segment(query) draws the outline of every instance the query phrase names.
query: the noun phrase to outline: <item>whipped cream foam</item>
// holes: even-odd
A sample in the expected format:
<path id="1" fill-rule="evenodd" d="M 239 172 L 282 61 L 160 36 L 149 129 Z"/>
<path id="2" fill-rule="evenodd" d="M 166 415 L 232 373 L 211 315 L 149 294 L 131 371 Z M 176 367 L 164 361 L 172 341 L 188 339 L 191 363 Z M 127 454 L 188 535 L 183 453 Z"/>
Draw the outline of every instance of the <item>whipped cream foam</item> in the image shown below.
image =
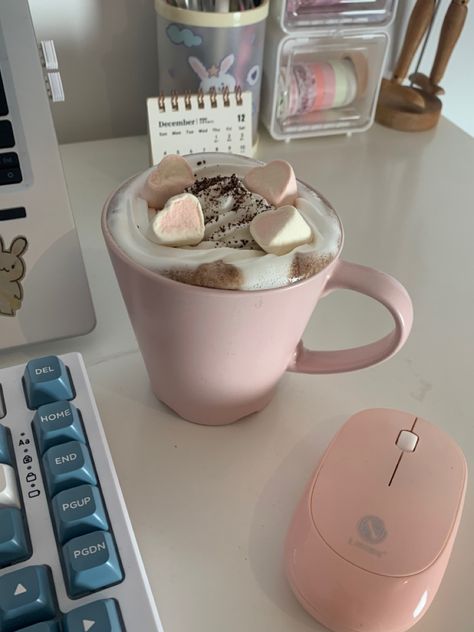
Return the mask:
<path id="1" fill-rule="evenodd" d="M 238 156 L 217 153 L 186 156 L 196 177 L 195 183 L 186 189 L 200 200 L 205 220 L 204 240 L 195 246 L 170 247 L 155 243 L 151 223 L 155 213 L 139 195 L 152 168 L 126 182 L 115 194 L 109 204 L 107 217 L 108 227 L 118 246 L 132 259 L 142 266 L 175 280 L 196 285 L 225 289 L 258 290 L 282 287 L 309 277 L 320 271 L 336 257 L 342 244 L 342 230 L 337 216 L 318 194 L 298 181 L 298 196 L 294 204 L 311 228 L 313 235 L 312 242 L 297 247 L 284 256 L 265 253 L 256 243 L 250 234 L 249 225 L 255 215 L 274 208 L 267 200 L 245 188 L 241 180 L 249 170 L 261 163 Z"/>
<path id="2" fill-rule="evenodd" d="M 258 214 L 275 208 L 259 195 L 250 191 L 243 185 L 242 181 L 234 172 L 231 176 L 221 175 L 210 177 L 199 177 L 193 185 L 185 190 L 199 198 L 203 212 L 205 228 L 203 241 L 199 244 L 200 248 L 235 248 L 253 250 L 261 250 L 250 234 L 249 226 L 253 218 Z"/>

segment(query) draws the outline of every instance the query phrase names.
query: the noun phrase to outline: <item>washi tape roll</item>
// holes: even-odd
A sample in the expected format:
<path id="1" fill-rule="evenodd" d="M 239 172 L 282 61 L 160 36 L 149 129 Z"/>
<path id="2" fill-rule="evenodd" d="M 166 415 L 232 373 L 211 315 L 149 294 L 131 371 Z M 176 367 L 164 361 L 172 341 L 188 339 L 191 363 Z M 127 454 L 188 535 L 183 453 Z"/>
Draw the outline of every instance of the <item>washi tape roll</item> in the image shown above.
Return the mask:
<path id="1" fill-rule="evenodd" d="M 342 58 L 324 61 L 296 63 L 292 66 L 288 83 L 286 87 L 285 97 L 281 113 L 287 116 L 299 115 L 320 110 L 344 107 L 353 102 L 357 94 L 358 82 L 355 67 L 351 60 Z M 281 78 L 281 84 L 285 83 L 284 72 Z"/>
<path id="2" fill-rule="evenodd" d="M 351 103 L 355 97 L 357 86 L 357 81 L 354 67 L 351 61 L 346 59 L 334 60 L 329 62 L 333 69 L 335 76 L 334 86 L 335 85 L 333 102 L 330 107 L 335 108 L 342 107 Z"/>

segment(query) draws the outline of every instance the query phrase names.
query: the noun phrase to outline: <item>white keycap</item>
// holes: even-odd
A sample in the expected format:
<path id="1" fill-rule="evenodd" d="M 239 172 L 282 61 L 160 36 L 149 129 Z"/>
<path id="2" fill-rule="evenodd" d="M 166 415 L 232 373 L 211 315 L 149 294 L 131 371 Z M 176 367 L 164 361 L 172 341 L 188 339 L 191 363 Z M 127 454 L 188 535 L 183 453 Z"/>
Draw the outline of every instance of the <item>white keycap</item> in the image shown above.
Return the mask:
<path id="1" fill-rule="evenodd" d="M 11 466 L 4 464 L 0 464 L 0 507 L 14 507 L 21 508 L 15 472 Z"/>

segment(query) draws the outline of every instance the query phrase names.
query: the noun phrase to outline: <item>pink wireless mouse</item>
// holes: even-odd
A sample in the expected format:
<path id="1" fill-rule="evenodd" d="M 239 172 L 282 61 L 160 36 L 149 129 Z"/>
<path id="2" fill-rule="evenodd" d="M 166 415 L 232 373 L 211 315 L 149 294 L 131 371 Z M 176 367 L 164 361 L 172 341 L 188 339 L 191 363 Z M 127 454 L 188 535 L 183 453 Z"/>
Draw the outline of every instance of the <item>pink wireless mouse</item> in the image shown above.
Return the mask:
<path id="1" fill-rule="evenodd" d="M 324 455 L 296 510 L 286 539 L 285 562 L 287 575 L 294 593 L 305 609 L 320 622 L 335 632 L 403 632 L 415 624 L 426 611 L 434 598 L 446 568 L 460 521 L 466 488 L 467 470 L 464 454 L 449 436 L 427 421 L 408 413 L 386 409 L 372 409 L 360 412 L 351 417 L 334 438 Z"/>

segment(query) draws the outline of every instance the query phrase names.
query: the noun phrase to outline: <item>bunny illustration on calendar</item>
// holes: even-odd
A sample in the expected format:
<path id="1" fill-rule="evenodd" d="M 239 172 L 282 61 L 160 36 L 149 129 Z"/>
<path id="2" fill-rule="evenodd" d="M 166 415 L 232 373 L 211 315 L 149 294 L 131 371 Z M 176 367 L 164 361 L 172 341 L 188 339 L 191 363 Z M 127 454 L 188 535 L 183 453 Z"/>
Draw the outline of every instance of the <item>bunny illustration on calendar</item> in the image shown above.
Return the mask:
<path id="1" fill-rule="evenodd" d="M 228 54 L 217 66 L 213 65 L 207 69 L 201 61 L 196 56 L 190 56 L 188 59 L 189 64 L 201 81 L 199 89 L 206 93 L 213 89 L 217 92 L 222 92 L 226 87 L 230 92 L 234 92 L 236 85 L 236 80 L 228 71 L 234 63 L 235 58 L 233 54 Z"/>

